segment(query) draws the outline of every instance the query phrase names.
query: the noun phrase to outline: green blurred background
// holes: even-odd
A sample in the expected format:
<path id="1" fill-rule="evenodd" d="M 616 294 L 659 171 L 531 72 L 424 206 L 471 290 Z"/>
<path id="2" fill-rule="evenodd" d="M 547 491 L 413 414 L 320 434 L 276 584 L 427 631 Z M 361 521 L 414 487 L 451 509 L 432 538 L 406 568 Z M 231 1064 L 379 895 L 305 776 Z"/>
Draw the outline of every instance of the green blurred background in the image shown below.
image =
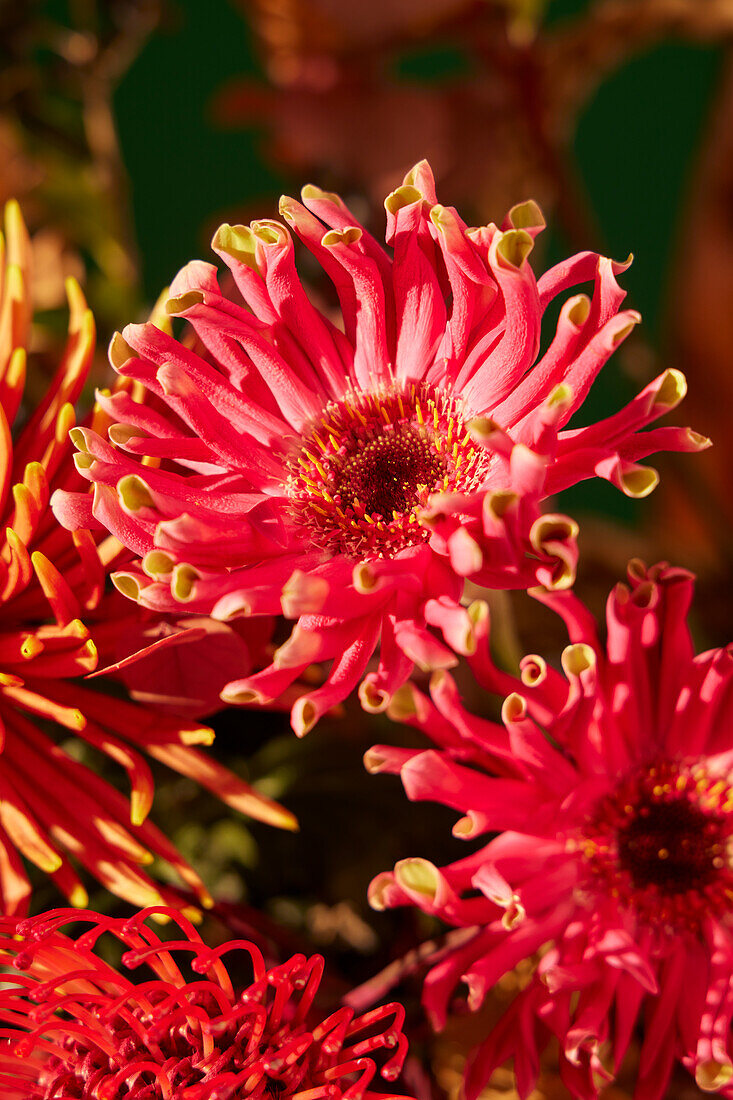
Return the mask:
<path id="1" fill-rule="evenodd" d="M 145 294 L 150 302 L 186 260 L 208 255 L 208 227 L 246 208 L 263 217 L 276 216 L 278 194 L 297 189 L 309 177 L 295 178 L 268 158 L 265 126 L 236 129 L 217 127 L 212 118 L 212 100 L 225 82 L 241 76 L 264 76 L 249 25 L 227 0 L 204 4 L 191 0 L 177 0 L 121 81 L 113 100 L 124 163 L 129 175 L 132 212 Z M 605 80 L 580 112 L 572 151 L 606 252 L 621 259 L 633 250 L 637 259 L 625 280 L 635 307 L 642 310 L 648 333 L 658 335 L 668 267 L 693 165 L 726 53 L 724 45 L 666 41 L 624 62 Z M 444 79 L 446 44 L 440 47 L 404 48 L 409 73 L 428 84 Z M 587 0 L 550 3 L 545 20 L 551 25 L 590 6 Z M 484 220 L 497 220 L 504 211 L 484 210 Z M 557 253 L 567 252 L 568 244 L 558 232 Z"/>

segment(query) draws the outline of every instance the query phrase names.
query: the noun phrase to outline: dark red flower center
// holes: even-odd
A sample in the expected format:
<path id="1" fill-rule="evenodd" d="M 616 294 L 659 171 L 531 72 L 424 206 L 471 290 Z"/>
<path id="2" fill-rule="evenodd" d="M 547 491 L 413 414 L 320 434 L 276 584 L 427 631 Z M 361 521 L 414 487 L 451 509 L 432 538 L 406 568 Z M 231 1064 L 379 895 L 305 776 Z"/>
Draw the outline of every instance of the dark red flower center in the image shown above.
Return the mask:
<path id="1" fill-rule="evenodd" d="M 336 492 L 345 506 L 363 505 L 365 513 L 390 521 L 396 513 L 406 512 L 413 508 L 423 489 L 435 489 L 447 470 L 445 456 L 437 454 L 431 441 L 411 424 L 398 424 L 391 431 L 376 435 L 351 452 L 344 455 L 343 460 L 334 462 L 334 479 Z"/>
<path id="2" fill-rule="evenodd" d="M 684 797 L 668 802 L 648 802 L 637 807 L 636 813 L 618 833 L 618 848 L 620 864 L 628 870 L 635 886 L 642 889 L 652 883 L 665 893 L 676 894 L 701 888 L 714 879 L 722 864 L 723 839 L 721 829 L 723 822 L 719 816 L 707 814 Z"/>
<path id="3" fill-rule="evenodd" d="M 425 385 L 397 385 L 381 392 L 357 392 L 330 406 L 290 459 L 288 489 L 294 513 L 309 538 L 330 553 L 343 553 L 358 559 L 390 556 L 429 537 L 429 531 L 419 523 L 419 510 L 427 505 L 430 494 L 439 490 L 469 492 L 479 487 L 488 472 L 490 456 L 470 438 L 456 400 Z"/>
<path id="4" fill-rule="evenodd" d="M 730 913 L 733 894 L 733 789 L 727 782 L 707 773 L 701 765 L 666 761 L 627 776 L 596 808 L 583 830 L 580 847 L 593 873 L 603 879 L 613 896 L 632 908 L 650 924 L 676 928 L 697 928 L 705 915 Z"/>

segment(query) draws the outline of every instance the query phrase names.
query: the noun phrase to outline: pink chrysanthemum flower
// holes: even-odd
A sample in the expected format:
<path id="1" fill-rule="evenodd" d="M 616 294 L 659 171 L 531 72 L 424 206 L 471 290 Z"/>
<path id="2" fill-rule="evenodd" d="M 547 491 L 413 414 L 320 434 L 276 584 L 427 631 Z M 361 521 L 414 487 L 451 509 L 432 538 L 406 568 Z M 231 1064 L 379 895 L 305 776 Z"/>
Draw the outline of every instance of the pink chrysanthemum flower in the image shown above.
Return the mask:
<path id="1" fill-rule="evenodd" d="M 378 1068 L 373 1055 L 384 1052 L 379 1073 L 387 1082 L 397 1079 L 408 1049 L 402 1030 L 404 1011 L 400 1004 L 385 1005 L 358 1017 L 345 1006 L 323 1020 L 311 1010 L 323 972 L 323 958 L 298 955 L 268 970 L 257 947 L 240 939 L 209 949 L 189 922 L 177 912 L 162 910 L 180 927 L 180 938 L 162 942 L 146 921 L 160 909 L 143 911 L 127 921 L 84 911 L 57 910 L 26 921 L 0 920 L 0 954 L 16 971 L 1 975 L 0 1018 L 7 1026 L 0 1031 L 0 1083 L 4 1100 L 48 1100 L 58 1097 L 80 1100 L 257 1100 L 388 1100 L 370 1087 Z M 152 976 L 138 984 L 99 957 L 96 948 L 103 934 L 111 933 L 125 948 L 121 964 L 127 972 L 144 965 Z M 60 931 L 63 926 L 79 920 L 92 926 L 72 940 Z M 225 954 L 237 973 L 236 984 L 221 959 Z M 242 961 L 252 983 L 241 986 Z"/>
<path id="2" fill-rule="evenodd" d="M 686 621 L 694 581 L 684 570 L 631 563 L 629 587 L 619 584 L 608 599 L 606 647 L 599 645 L 591 615 L 570 592 L 543 596 L 565 618 L 572 643 L 562 654 L 563 676 L 537 656 L 524 657 L 519 681 L 492 668 L 484 646 L 474 668 L 487 687 L 505 694 L 502 726 L 467 713 L 448 673 L 436 674 L 431 700 L 405 686 L 400 701 L 402 717 L 425 731 L 440 748 L 422 751 L 376 746 L 366 757 L 370 770 L 399 772 L 409 798 L 434 800 L 464 812 L 452 831 L 462 839 L 500 832 L 473 854 L 440 870 L 426 859 L 407 859 L 373 881 L 369 892 L 375 908 L 412 904 L 464 930 L 425 979 L 424 1002 L 436 1027 L 443 1025 L 455 987 L 465 982 L 470 1010 L 478 1009 L 491 987 L 521 960 L 535 958 L 533 977 L 477 1051 L 467 1071 L 466 1096 L 475 1098 L 496 1067 L 512 1056 L 520 1095 L 526 1098 L 537 1078 L 540 1054 L 553 1036 L 559 1041 L 562 1078 L 573 1097 L 591 1100 L 617 1069 L 638 1027 L 643 1035 L 635 1098 L 655 1100 L 663 1096 L 675 1058 L 684 1062 L 703 1089 L 733 1097 L 733 984 L 733 651 L 729 648 L 695 655 Z"/>
<path id="3" fill-rule="evenodd" d="M 146 755 L 209 788 L 234 808 L 280 826 L 295 828 L 294 817 L 194 746 L 212 744 L 213 731 L 199 723 L 165 715 L 79 682 L 98 666 L 98 640 L 104 649 L 110 634 L 131 623 L 101 621 L 115 612 L 104 593 L 107 570 L 130 556 L 113 536 L 95 537 L 87 529 L 70 533 L 59 526 L 47 505 L 52 487 L 80 491 L 85 485 L 75 470 L 68 433 L 75 423 L 74 402 L 78 400 L 91 368 L 95 335 L 93 317 L 76 282 L 69 280 L 70 327 L 65 351 L 39 405 L 33 408 L 25 389 L 32 307 L 29 296 L 31 248 L 18 206 L 10 202 L 5 213 L 6 264 L 0 263 L 0 558 L 0 913 L 25 912 L 31 893 L 25 860 L 51 876 L 62 894 L 74 904 L 89 903 L 76 867 L 79 863 L 114 893 L 136 905 L 176 902 L 176 892 L 159 883 L 147 872 L 156 858 L 167 861 L 204 904 L 211 900 L 199 877 L 149 818 L 154 792 L 153 777 Z M 73 736 L 124 769 L 132 791 L 129 800 L 63 745 Z M 150 660 L 158 659 L 167 643 L 163 638 Z M 107 422 L 98 410 L 93 421 L 100 427 Z"/>
<path id="4" fill-rule="evenodd" d="M 190 323 L 197 339 L 179 342 L 150 325 L 130 325 L 111 342 L 111 362 L 118 372 L 145 385 L 155 395 L 154 408 L 138 406 L 124 393 L 99 400 L 114 422 L 107 441 L 91 431 L 77 429 L 78 469 L 95 486 L 93 499 L 55 495 L 55 513 L 69 528 L 104 525 L 140 558 L 115 579 L 121 591 L 149 608 L 230 616 L 283 613 L 298 622 L 267 670 L 231 683 L 223 695 L 230 702 L 272 701 L 312 662 L 334 661 L 325 685 L 299 698 L 293 710 L 293 727 L 302 734 L 358 684 L 380 639 L 381 662 L 362 682 L 361 699 L 368 710 L 382 710 L 413 669 L 449 667 L 474 647 L 472 616 L 460 605 L 465 577 L 489 587 L 568 586 L 574 577 L 576 526 L 568 517 L 539 514 L 539 501 L 584 478 L 601 475 L 636 497 L 652 491 L 658 476 L 636 460 L 658 449 L 697 450 L 707 442 L 684 428 L 638 431 L 680 402 L 685 381 L 678 371 L 666 371 L 618 414 L 585 428 L 564 429 L 605 361 L 640 318 L 625 310 L 615 275 L 625 267 L 590 252 L 575 255 L 536 280 L 528 259 L 543 218 L 532 201 L 513 208 L 502 227 L 467 228 L 454 209 L 438 205 L 431 169 L 423 161 L 386 200 L 388 253 L 357 221 L 338 196 L 308 186 L 302 202 L 283 197 L 280 212 L 334 283 L 342 314 L 335 324 L 309 301 L 296 273 L 293 242 L 287 228 L 274 220 L 218 229 L 212 245 L 227 265 L 247 308 L 222 293 L 214 266 L 193 261 L 174 279 L 167 310 Z M 538 361 L 542 315 L 557 294 L 592 279 L 593 299 L 578 293 L 563 303 L 554 339 Z M 162 456 L 161 470 L 140 469 L 140 455 Z"/>

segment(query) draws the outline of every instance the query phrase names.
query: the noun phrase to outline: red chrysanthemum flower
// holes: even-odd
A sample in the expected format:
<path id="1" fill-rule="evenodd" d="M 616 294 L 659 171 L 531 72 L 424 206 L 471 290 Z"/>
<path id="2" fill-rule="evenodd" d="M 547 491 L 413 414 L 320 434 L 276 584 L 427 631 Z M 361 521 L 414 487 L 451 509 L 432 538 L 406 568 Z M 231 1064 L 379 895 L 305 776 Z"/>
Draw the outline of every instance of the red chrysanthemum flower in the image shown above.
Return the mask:
<path id="1" fill-rule="evenodd" d="M 462 839 L 501 832 L 473 854 L 441 870 L 425 859 L 406 859 L 373 881 L 370 892 L 375 908 L 412 904 L 463 929 L 460 939 L 430 971 L 424 985 L 424 1002 L 436 1026 L 442 1026 L 456 985 L 466 983 L 469 1009 L 478 1009 L 489 989 L 521 960 L 539 955 L 531 980 L 475 1054 L 467 1073 L 466 1094 L 472 1100 L 497 1066 L 512 1056 L 520 1095 L 526 1098 L 537 1077 L 540 1053 L 554 1035 L 559 1041 L 562 1076 L 572 1096 L 590 1100 L 616 1070 L 637 1027 L 643 1035 L 635 1098 L 657 1100 L 663 1095 L 676 1058 L 685 1063 L 703 1089 L 733 1097 L 733 983 L 733 648 L 695 655 L 686 620 L 694 583 L 689 573 L 662 565 L 647 571 L 638 561 L 630 566 L 630 587 L 618 585 L 607 602 L 607 645 L 600 647 L 591 615 L 571 593 L 542 596 L 565 617 L 572 643 L 562 654 L 564 676 L 536 656 L 524 657 L 518 681 L 492 668 L 485 648 L 474 666 L 487 687 L 507 694 L 500 726 L 464 710 L 449 674 L 436 674 L 431 700 L 403 688 L 403 716 L 426 732 L 441 748 L 424 752 L 378 746 L 366 756 L 371 770 L 399 772 L 409 798 L 435 800 L 464 812 L 453 833 Z"/>
<path id="2" fill-rule="evenodd" d="M 157 885 L 144 870 L 156 856 L 168 861 L 204 903 L 209 897 L 196 873 L 147 817 L 153 800 L 153 777 L 141 751 L 207 787 L 236 809 L 279 825 L 294 828 L 294 818 L 193 746 L 212 742 L 213 732 L 199 723 L 166 716 L 70 680 L 91 673 L 98 661 L 94 622 L 105 645 L 110 636 L 104 594 L 105 575 L 111 565 L 130 556 L 116 539 L 80 530 L 71 535 L 57 524 L 47 504 L 52 486 L 81 490 L 84 485 L 74 467 L 68 433 L 75 423 L 74 405 L 88 376 L 94 347 L 94 320 L 75 281 L 68 282 L 70 313 L 68 341 L 62 361 L 37 409 L 28 408 L 24 399 L 31 306 L 28 296 L 31 248 L 17 203 L 6 207 L 7 266 L 0 264 L 0 505 L 3 535 L 0 557 L 0 913 L 25 911 L 30 893 L 23 857 L 50 875 L 71 903 L 85 905 L 88 898 L 69 857 L 81 864 L 113 892 L 137 905 L 177 900 L 174 892 Z M 61 745 L 74 735 L 125 768 L 132 788 L 129 801 Z M 131 615 L 111 629 L 131 628 Z M 98 412 L 92 422 L 103 428 L 105 414 Z"/>
<path id="3" fill-rule="evenodd" d="M 298 955 L 268 970 L 257 947 L 241 939 L 208 949 L 190 923 L 177 912 L 163 910 L 179 926 L 181 938 L 163 942 L 145 921 L 161 909 L 149 909 L 128 920 L 109 918 L 89 911 L 58 910 L 24 921 L 0 919 L 0 953 L 17 971 L 4 974 L 0 998 L 0 1018 L 7 1026 L 0 1031 L 0 1083 L 4 1100 L 218 1100 L 273 1098 L 290 1100 L 388 1100 L 370 1088 L 377 1069 L 373 1054 L 386 1051 L 379 1073 L 387 1082 L 396 1080 L 408 1050 L 402 1027 L 405 1012 L 400 1004 L 388 1004 L 358 1017 L 346 1006 L 324 1019 L 317 1019 L 311 1009 L 323 972 L 323 957 Z M 153 976 L 138 984 L 96 954 L 98 942 L 108 932 L 126 948 L 121 961 L 127 972 L 145 965 Z M 72 940 L 58 929 L 79 920 L 92 926 Z M 252 982 L 245 986 L 239 977 L 242 955 Z"/>
<path id="4" fill-rule="evenodd" d="M 677 370 L 664 372 L 621 412 L 589 427 L 561 430 L 581 404 L 603 363 L 640 318 L 634 311 L 620 311 L 619 265 L 589 252 L 572 257 L 536 280 L 527 259 L 543 220 L 534 202 L 513 207 L 503 226 L 468 229 L 453 209 L 438 205 L 431 170 L 421 162 L 386 201 L 388 255 L 337 197 L 308 186 L 302 204 L 284 197 L 280 212 L 333 281 L 342 314 L 336 325 L 310 302 L 297 275 L 290 232 L 275 220 L 218 229 L 212 245 L 228 266 L 247 308 L 222 294 L 213 265 L 193 261 L 174 279 L 167 310 L 191 323 L 197 341 L 179 342 L 150 325 L 130 325 L 111 342 L 111 362 L 119 373 L 146 386 L 156 397 L 154 408 L 136 405 L 125 392 L 99 401 L 113 420 L 108 441 L 88 429 L 74 431 L 80 473 L 94 484 L 94 498 L 56 494 L 53 508 L 67 527 L 105 526 L 139 557 L 137 566 L 116 574 L 119 590 L 149 608 L 210 613 L 216 618 L 281 612 L 298 623 L 267 669 L 230 684 L 223 697 L 232 702 L 273 700 L 312 662 L 334 661 L 325 685 L 301 697 L 293 709 L 293 727 L 302 734 L 359 683 L 380 638 L 381 663 L 364 681 L 360 694 L 367 710 L 383 710 L 414 667 L 449 667 L 474 647 L 472 617 L 460 604 L 465 577 L 494 588 L 570 585 L 574 576 L 576 526 L 565 516 L 540 515 L 538 501 L 578 481 L 598 474 L 636 497 L 652 491 L 658 476 L 636 460 L 658 449 L 696 450 L 708 442 L 686 429 L 639 430 L 680 402 L 685 382 Z M 542 314 L 559 292 L 595 279 L 593 299 L 579 293 L 564 303 L 551 346 L 537 362 Z M 139 455 L 161 456 L 164 469 L 141 469 Z M 441 630 L 447 647 L 429 628 Z"/>

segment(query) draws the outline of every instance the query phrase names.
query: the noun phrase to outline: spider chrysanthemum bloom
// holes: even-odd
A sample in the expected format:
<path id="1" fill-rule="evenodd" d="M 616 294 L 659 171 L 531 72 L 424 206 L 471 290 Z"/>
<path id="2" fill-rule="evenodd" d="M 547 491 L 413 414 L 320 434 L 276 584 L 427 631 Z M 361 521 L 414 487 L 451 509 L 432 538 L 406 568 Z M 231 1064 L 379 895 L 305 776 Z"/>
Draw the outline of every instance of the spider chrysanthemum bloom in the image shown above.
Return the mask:
<path id="1" fill-rule="evenodd" d="M 87 904 L 86 894 L 73 863 L 81 864 L 109 889 L 134 904 L 175 903 L 175 893 L 155 883 L 146 870 L 156 857 L 168 861 L 204 903 L 209 898 L 198 876 L 148 818 L 153 798 L 153 776 L 143 753 L 206 786 L 233 807 L 276 824 L 294 827 L 294 818 L 193 746 L 212 743 L 214 732 L 198 723 L 165 716 L 81 684 L 78 679 L 96 669 L 95 621 L 105 639 L 113 629 L 105 622 L 105 577 L 111 565 L 130 556 L 115 537 L 80 529 L 72 534 L 59 526 L 47 504 L 53 487 L 79 490 L 85 486 L 75 469 L 68 433 L 75 423 L 74 407 L 89 373 L 94 347 L 94 321 L 76 282 L 68 281 L 70 316 L 66 349 L 40 403 L 34 409 L 25 390 L 28 351 L 32 307 L 29 297 L 31 249 L 18 206 L 10 202 L 5 217 L 7 264 L 0 264 L 0 526 L 0 796 L 0 912 L 13 913 L 26 909 L 31 888 L 23 865 L 26 859 L 51 876 L 64 895 L 75 904 Z M 129 800 L 61 745 L 75 736 L 125 769 L 132 789 Z M 105 415 L 98 410 L 92 421 L 102 428 Z"/>
<path id="2" fill-rule="evenodd" d="M 666 371 L 620 413 L 584 429 L 561 430 L 581 404 L 603 363 L 640 318 L 634 311 L 618 311 L 624 296 L 615 279 L 622 266 L 589 252 L 574 256 L 536 280 L 528 259 L 543 219 L 534 202 L 513 207 L 503 226 L 468 229 L 454 210 L 438 204 L 431 171 L 421 162 L 386 201 L 389 253 L 360 225 L 338 196 L 306 186 L 302 203 L 283 198 L 280 213 L 333 281 L 341 309 L 336 324 L 310 302 L 297 275 L 290 232 L 276 220 L 218 229 L 212 245 L 228 267 L 246 307 L 221 292 L 215 266 L 193 261 L 173 281 L 167 311 L 191 324 L 196 339 L 181 343 L 148 325 L 130 325 L 111 342 L 111 362 L 119 374 L 143 383 L 156 397 L 154 409 L 138 406 L 125 393 L 99 400 L 113 421 L 108 440 L 83 429 L 74 433 L 80 473 L 94 484 L 94 498 L 55 496 L 55 512 L 68 527 L 104 525 L 138 556 L 137 566 L 117 573 L 119 590 L 149 608 L 210 613 L 216 618 L 281 612 L 298 623 L 267 669 L 231 683 L 223 695 L 229 702 L 272 701 L 312 662 L 334 661 L 326 684 L 298 699 L 293 712 L 294 729 L 302 734 L 359 683 L 380 640 L 380 665 L 365 676 L 360 693 L 367 710 L 382 710 L 413 669 L 449 667 L 474 647 L 472 615 L 459 605 L 466 577 L 488 587 L 568 586 L 574 577 L 576 525 L 564 516 L 539 514 L 540 500 L 584 478 L 601 475 L 636 497 L 652 491 L 658 476 L 636 460 L 658 449 L 697 450 L 707 442 L 684 428 L 638 431 L 679 403 L 685 388 L 680 372 Z M 557 295 L 587 280 L 596 282 L 592 300 L 579 293 L 564 302 L 553 341 L 537 362 L 542 314 Z M 139 455 L 162 456 L 163 469 L 141 469 Z"/>
<path id="3" fill-rule="evenodd" d="M 695 655 L 686 619 L 694 582 L 684 570 L 631 563 L 629 585 L 618 585 L 608 600 L 606 646 L 599 645 L 591 615 L 570 592 L 543 596 L 565 617 L 572 643 L 562 654 L 563 675 L 536 656 L 524 657 L 518 681 L 492 667 L 484 649 L 474 668 L 489 688 L 504 694 L 503 726 L 466 712 L 448 673 L 436 674 L 431 700 L 405 687 L 399 700 L 403 718 L 423 729 L 440 748 L 422 751 L 377 746 L 366 757 L 371 770 L 399 772 L 409 798 L 439 801 L 464 813 L 452 831 L 462 839 L 500 832 L 466 859 L 440 869 L 424 858 L 407 859 L 374 880 L 369 891 L 375 908 L 412 904 L 463 929 L 460 941 L 428 972 L 423 999 L 436 1027 L 444 1022 L 454 991 L 465 982 L 469 1008 L 477 1009 L 498 979 L 522 960 L 535 958 L 534 975 L 474 1055 L 466 1080 L 468 1100 L 475 1098 L 496 1067 L 512 1056 L 521 1097 L 532 1091 L 541 1052 L 554 1035 L 559 1041 L 562 1077 L 572 1096 L 589 1100 L 618 1068 L 633 1034 L 641 1028 L 641 1052 L 635 1096 L 640 1100 L 662 1098 L 676 1058 L 684 1062 L 704 1090 L 733 1095 L 731 1016 L 733 1009 L 733 654 L 731 647 Z"/>
<path id="4" fill-rule="evenodd" d="M 256 945 L 238 939 L 210 950 L 189 922 L 177 912 L 164 911 L 181 929 L 177 939 L 162 942 L 146 921 L 160 910 L 147 910 L 128 920 L 108 918 L 95 913 L 60 910 L 24 921 L 0 920 L 0 960 L 16 969 L 2 975 L 0 1018 L 6 1025 L 0 1034 L 0 1081 L 4 1100 L 51 1100 L 52 1096 L 87 1100 L 252 1100 L 387 1100 L 370 1087 L 378 1069 L 385 1081 L 396 1081 L 408 1049 L 402 1030 L 404 1010 L 400 1004 L 385 1005 L 360 1016 L 343 1006 L 323 1020 L 312 1009 L 323 971 L 323 958 L 298 955 L 268 970 Z M 105 962 L 95 950 L 105 932 L 115 937 L 125 948 L 119 969 Z M 71 939 L 62 933 L 63 926 L 80 921 L 91 926 Z M 146 976 L 135 985 L 129 974 L 139 967 Z"/>

